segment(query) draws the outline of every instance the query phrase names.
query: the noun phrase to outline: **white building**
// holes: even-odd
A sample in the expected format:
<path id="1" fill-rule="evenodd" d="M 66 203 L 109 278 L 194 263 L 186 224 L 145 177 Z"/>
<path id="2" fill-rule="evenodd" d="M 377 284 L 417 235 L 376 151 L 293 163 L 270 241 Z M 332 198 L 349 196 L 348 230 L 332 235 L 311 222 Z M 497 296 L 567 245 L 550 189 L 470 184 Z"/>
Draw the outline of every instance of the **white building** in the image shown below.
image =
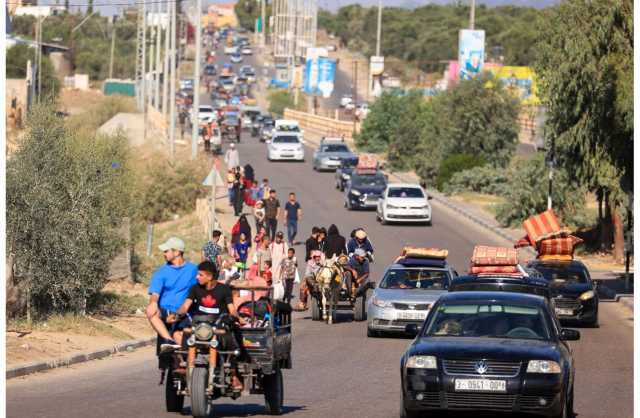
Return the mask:
<path id="1" fill-rule="evenodd" d="M 57 15 L 63 13 L 65 10 L 64 6 L 57 6 L 53 5 L 51 6 L 20 6 L 16 8 L 14 15 L 17 16 L 24 16 L 28 15 L 38 17 L 43 17 L 53 15 Z"/>

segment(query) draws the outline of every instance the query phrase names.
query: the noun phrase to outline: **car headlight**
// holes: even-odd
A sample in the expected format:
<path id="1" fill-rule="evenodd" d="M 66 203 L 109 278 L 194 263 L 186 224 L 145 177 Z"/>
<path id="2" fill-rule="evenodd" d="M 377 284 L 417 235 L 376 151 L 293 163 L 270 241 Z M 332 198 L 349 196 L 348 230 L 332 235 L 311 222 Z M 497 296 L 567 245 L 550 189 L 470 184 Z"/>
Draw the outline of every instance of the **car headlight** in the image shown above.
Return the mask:
<path id="1" fill-rule="evenodd" d="M 411 356 L 408 360 L 406 364 L 406 368 L 429 369 L 437 369 L 437 360 L 435 356 L 427 356 L 417 355 L 415 356 Z"/>
<path id="2" fill-rule="evenodd" d="M 527 373 L 553 374 L 557 374 L 561 373 L 561 369 L 558 363 L 553 361 L 545 360 L 530 360 L 527 369 Z"/>
<path id="3" fill-rule="evenodd" d="M 421 209 L 430 211 L 431 209 L 430 205 L 427 204 L 427 205 L 422 206 Z"/>
<path id="4" fill-rule="evenodd" d="M 379 298 L 374 296 L 371 301 L 373 305 L 383 308 L 389 308 L 393 307 L 393 304 L 391 302 L 379 299 Z"/>
<path id="5" fill-rule="evenodd" d="M 209 324 L 205 323 L 200 323 L 195 327 L 194 331 L 194 334 L 198 340 L 206 341 L 211 339 L 213 335 L 213 329 Z"/>
<path id="6" fill-rule="evenodd" d="M 595 297 L 595 292 L 591 290 L 581 294 L 579 298 L 580 300 L 585 301 L 591 299 Z"/>
<path id="7" fill-rule="evenodd" d="M 351 194 L 355 196 L 361 196 L 361 192 L 357 190 L 351 190 Z"/>

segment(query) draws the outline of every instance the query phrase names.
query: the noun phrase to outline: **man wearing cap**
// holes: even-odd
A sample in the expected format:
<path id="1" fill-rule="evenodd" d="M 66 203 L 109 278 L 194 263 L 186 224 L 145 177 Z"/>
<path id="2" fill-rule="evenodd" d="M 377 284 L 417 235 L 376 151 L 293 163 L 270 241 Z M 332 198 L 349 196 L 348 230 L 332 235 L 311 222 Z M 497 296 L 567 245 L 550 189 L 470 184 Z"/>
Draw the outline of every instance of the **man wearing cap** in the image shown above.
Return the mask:
<path id="1" fill-rule="evenodd" d="M 359 248 L 364 250 L 367 258 L 372 259 L 374 250 L 372 245 L 367 236 L 366 232 L 361 228 L 353 231 L 351 236 L 351 240 L 347 244 L 347 252 L 350 257 L 354 254 L 355 250 Z"/>
<path id="2" fill-rule="evenodd" d="M 159 246 L 167 262 L 152 275 L 148 290 L 150 301 L 146 311 L 146 315 L 151 325 L 158 335 L 166 341 L 166 346 L 177 347 L 169 332 L 166 323 L 175 323 L 175 313 L 180 307 L 186 298 L 191 287 L 196 284 L 197 268 L 195 264 L 184 260 L 185 243 L 179 238 L 173 236 Z"/>
<path id="3" fill-rule="evenodd" d="M 324 263 L 324 254 L 318 250 L 313 250 L 311 253 L 311 258 L 307 263 L 302 283 L 300 287 L 300 301 L 294 310 L 299 311 L 305 311 L 307 308 L 307 303 L 310 292 L 315 282 L 315 276 Z"/>
<path id="4" fill-rule="evenodd" d="M 365 250 L 361 248 L 356 248 L 349 260 L 349 262 L 345 269 L 350 271 L 352 275 L 346 275 L 346 279 L 345 282 L 349 296 L 353 295 L 358 288 L 362 286 L 368 281 L 369 275 L 369 262 L 367 258 L 367 254 Z"/>

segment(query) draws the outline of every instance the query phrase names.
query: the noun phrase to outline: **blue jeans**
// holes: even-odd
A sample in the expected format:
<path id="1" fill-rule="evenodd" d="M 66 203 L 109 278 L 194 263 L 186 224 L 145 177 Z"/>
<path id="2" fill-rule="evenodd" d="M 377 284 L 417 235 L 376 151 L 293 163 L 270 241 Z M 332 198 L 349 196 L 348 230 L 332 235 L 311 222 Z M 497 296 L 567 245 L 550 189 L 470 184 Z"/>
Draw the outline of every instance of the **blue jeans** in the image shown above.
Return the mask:
<path id="1" fill-rule="evenodd" d="M 233 188 L 228 188 L 229 205 L 234 206 L 235 200 L 235 189 Z"/>
<path id="2" fill-rule="evenodd" d="M 287 228 L 288 242 L 292 244 L 297 233 L 297 222 L 299 222 L 295 219 L 287 219 Z"/>

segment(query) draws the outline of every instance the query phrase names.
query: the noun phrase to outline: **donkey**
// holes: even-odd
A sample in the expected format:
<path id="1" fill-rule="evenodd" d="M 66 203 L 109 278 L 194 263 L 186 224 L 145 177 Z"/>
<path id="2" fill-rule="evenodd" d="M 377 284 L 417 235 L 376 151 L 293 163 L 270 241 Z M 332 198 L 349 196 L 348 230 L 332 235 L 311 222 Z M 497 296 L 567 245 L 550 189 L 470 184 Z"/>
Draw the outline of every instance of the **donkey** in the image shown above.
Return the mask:
<path id="1" fill-rule="evenodd" d="M 321 296 L 323 318 L 328 324 L 332 324 L 334 315 L 337 309 L 338 300 L 343 282 L 343 277 L 344 273 L 343 266 L 348 260 L 345 256 L 341 256 L 327 260 L 323 266 L 318 271 L 315 277 L 317 287 Z"/>

